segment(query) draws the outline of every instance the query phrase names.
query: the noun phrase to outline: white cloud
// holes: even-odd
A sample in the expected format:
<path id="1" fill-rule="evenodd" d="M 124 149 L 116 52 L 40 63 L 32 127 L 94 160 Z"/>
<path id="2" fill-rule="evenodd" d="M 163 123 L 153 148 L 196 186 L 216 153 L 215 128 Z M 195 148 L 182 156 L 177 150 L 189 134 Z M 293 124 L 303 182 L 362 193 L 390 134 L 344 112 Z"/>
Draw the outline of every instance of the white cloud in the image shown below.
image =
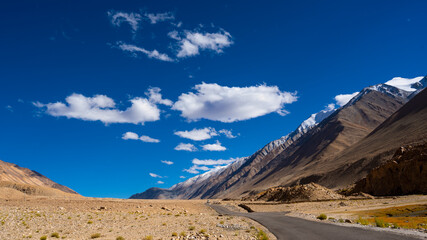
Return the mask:
<path id="1" fill-rule="evenodd" d="M 189 173 L 196 174 L 200 173 L 200 171 L 208 171 L 217 169 L 222 168 L 236 161 L 244 159 L 245 158 L 231 158 L 227 160 L 221 159 L 216 160 L 210 159 L 200 160 L 196 158 L 192 160 L 193 165 L 190 168 L 182 170 Z M 207 167 L 209 166 L 214 166 L 212 167 Z"/>
<path id="2" fill-rule="evenodd" d="M 165 160 L 161 160 L 161 162 L 165 164 L 170 165 L 174 164 L 174 162 Z"/>
<path id="3" fill-rule="evenodd" d="M 179 178 L 183 179 L 187 178 L 185 176 L 180 176 Z"/>
<path id="4" fill-rule="evenodd" d="M 127 140 L 131 139 L 132 140 L 140 140 L 144 142 L 157 143 L 161 142 L 160 141 L 160 140 L 152 138 L 148 136 L 144 135 L 141 135 L 139 138 L 138 134 L 137 134 L 133 132 L 126 132 L 126 133 L 122 135 L 122 139 Z"/>
<path id="5" fill-rule="evenodd" d="M 192 165 L 194 166 L 192 166 L 188 169 L 184 169 L 183 171 L 194 174 L 198 174 L 200 169 L 200 171 L 206 171 L 211 170 L 211 168 L 204 166 Z"/>
<path id="6" fill-rule="evenodd" d="M 176 135 L 181 136 L 179 137 L 190 139 L 196 141 L 200 141 L 212 138 L 213 136 L 217 136 L 218 134 L 214 128 L 206 127 L 207 128 L 199 129 L 194 129 L 190 131 L 178 131 L 174 133 Z"/>
<path id="7" fill-rule="evenodd" d="M 140 14 L 136 13 L 130 13 L 120 12 L 111 11 L 107 12 L 108 16 L 111 18 L 111 22 L 113 25 L 118 27 L 124 22 L 128 23 L 131 27 L 134 32 L 136 32 L 138 29 L 138 25 L 141 20 L 142 19 Z"/>
<path id="8" fill-rule="evenodd" d="M 351 94 L 341 94 L 334 97 L 336 98 L 334 98 L 336 102 L 339 106 L 343 106 L 348 103 L 351 99 L 359 93 L 360 92 L 355 92 Z"/>
<path id="9" fill-rule="evenodd" d="M 220 159 L 216 160 L 210 159 L 203 160 L 200 160 L 196 158 L 192 160 L 192 163 L 195 165 L 227 165 L 237 160 L 239 159 L 237 158 L 231 158 L 227 160 Z"/>
<path id="10" fill-rule="evenodd" d="M 162 181 L 157 181 L 157 184 L 164 184 L 164 182 Z"/>
<path id="11" fill-rule="evenodd" d="M 152 138 L 148 136 L 144 135 L 142 135 L 141 137 L 140 135 L 140 140 L 144 142 L 157 143 L 161 142 L 160 141 L 160 140 Z"/>
<path id="12" fill-rule="evenodd" d="M 219 31 L 221 32 L 215 33 L 205 33 L 186 31 L 185 33 L 185 37 L 181 39 L 175 34 L 169 35 L 171 37 L 175 39 L 180 39 L 180 48 L 177 54 L 177 57 L 180 58 L 188 57 L 198 55 L 201 50 L 210 50 L 214 51 L 218 53 L 222 53 L 224 48 L 228 47 L 233 43 L 231 35 L 227 32 L 223 30 Z"/>
<path id="13" fill-rule="evenodd" d="M 228 138 L 236 138 L 236 136 L 234 136 L 230 130 L 223 129 L 218 132 L 224 135 Z"/>
<path id="14" fill-rule="evenodd" d="M 415 91 L 416 89 L 412 87 L 412 84 L 416 83 L 423 79 L 422 75 L 421 77 L 411 78 L 413 79 L 404 78 L 400 77 L 396 77 L 391 80 L 388 81 L 384 84 L 390 85 L 403 90 L 413 92 L 411 91 Z"/>
<path id="15" fill-rule="evenodd" d="M 169 62 L 173 62 L 174 60 L 167 55 L 168 54 L 160 53 L 156 50 L 154 50 L 150 51 L 145 49 L 131 44 L 127 44 L 122 42 L 117 42 L 117 46 L 123 51 L 125 51 L 129 52 L 133 54 L 133 56 L 137 56 L 137 53 L 141 53 L 145 54 L 148 58 L 151 58 L 163 61 Z"/>
<path id="16" fill-rule="evenodd" d="M 150 176 L 154 178 L 163 178 L 163 177 L 157 174 L 153 173 L 149 173 Z"/>
<path id="17" fill-rule="evenodd" d="M 14 111 L 12 106 L 11 105 L 8 105 L 5 107 L 8 111 L 13 112 Z"/>
<path id="18" fill-rule="evenodd" d="M 181 37 L 180 39 L 178 31 L 174 30 L 170 32 L 169 31 L 168 36 L 171 38 L 177 40 L 181 40 Z"/>
<path id="19" fill-rule="evenodd" d="M 158 14 L 150 13 L 146 13 L 145 16 L 150 20 L 151 24 L 156 24 L 156 23 L 170 20 L 174 20 L 175 18 L 174 14 L 170 12 L 166 12 L 164 13 L 156 13 Z"/>
<path id="20" fill-rule="evenodd" d="M 126 133 L 122 135 L 122 139 L 127 140 L 131 139 L 132 140 L 138 140 L 139 138 L 138 134 L 137 134 L 133 132 L 126 132 Z"/>
<path id="21" fill-rule="evenodd" d="M 217 84 L 212 84 L 202 83 L 194 87 L 196 93 L 191 92 L 181 94 L 177 102 L 173 105 L 172 109 L 181 111 L 181 116 L 189 120 L 196 121 L 202 119 L 207 119 L 215 121 L 230 122 L 245 120 L 261 116 L 274 112 L 284 115 L 287 113 L 283 108 L 285 104 L 295 102 L 297 98 L 295 93 L 283 92 L 276 86 L 268 86 L 264 85 L 245 87 L 233 87 L 221 86 Z"/>
<path id="22" fill-rule="evenodd" d="M 150 87 L 146 93 L 145 94 L 149 97 L 149 101 L 156 104 L 162 104 L 168 106 L 172 106 L 173 104 L 173 102 L 171 100 L 167 99 L 163 99 L 161 94 L 160 93 L 161 89 L 157 87 Z"/>
<path id="23" fill-rule="evenodd" d="M 213 144 L 207 144 L 202 146 L 203 150 L 208 151 L 224 151 L 227 149 L 224 146 L 223 147 L 219 141 L 215 141 L 217 142 Z"/>
<path id="24" fill-rule="evenodd" d="M 114 100 L 104 95 L 96 95 L 93 97 L 88 97 L 74 93 L 65 99 L 66 103 L 59 102 L 53 103 L 43 104 L 39 102 L 34 102 L 33 105 L 39 108 L 43 108 L 47 114 L 58 117 L 63 116 L 69 118 L 73 118 L 88 121 L 100 121 L 106 124 L 113 123 L 123 123 L 144 124 L 144 122 L 155 121 L 160 120 L 160 111 L 157 106 L 157 105 L 144 98 L 137 97 L 130 100 L 131 106 L 125 110 L 121 110 L 117 108 Z"/>
<path id="25" fill-rule="evenodd" d="M 189 144 L 181 143 L 177 145 L 174 149 L 180 151 L 188 151 L 192 152 L 197 151 L 197 149 L 193 144 L 187 143 Z"/>

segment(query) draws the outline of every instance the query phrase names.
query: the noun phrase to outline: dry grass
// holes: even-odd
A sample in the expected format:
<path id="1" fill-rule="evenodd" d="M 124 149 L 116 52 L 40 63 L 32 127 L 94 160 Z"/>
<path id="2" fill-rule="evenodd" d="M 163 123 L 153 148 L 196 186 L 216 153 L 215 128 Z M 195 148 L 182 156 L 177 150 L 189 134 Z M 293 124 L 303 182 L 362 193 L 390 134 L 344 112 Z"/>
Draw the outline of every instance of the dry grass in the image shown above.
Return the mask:
<path id="1" fill-rule="evenodd" d="M 396 227 L 414 229 L 423 229 L 427 228 L 427 204 L 420 205 L 412 205 L 396 207 L 392 207 L 358 212 L 359 215 L 364 218 L 371 224 L 380 227 Z"/>

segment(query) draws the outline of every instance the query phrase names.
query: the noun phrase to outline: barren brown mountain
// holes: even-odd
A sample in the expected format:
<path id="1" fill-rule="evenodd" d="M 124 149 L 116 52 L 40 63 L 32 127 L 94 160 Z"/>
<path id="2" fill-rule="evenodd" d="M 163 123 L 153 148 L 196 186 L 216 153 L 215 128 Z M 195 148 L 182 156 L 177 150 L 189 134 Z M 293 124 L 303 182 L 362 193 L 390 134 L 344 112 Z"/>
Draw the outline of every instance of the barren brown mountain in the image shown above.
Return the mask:
<path id="1" fill-rule="evenodd" d="M 172 198 L 237 198 L 259 192 L 270 187 L 279 186 L 287 186 L 319 181 L 328 173 L 347 164 L 344 162 L 337 164 L 333 159 L 339 156 L 341 152 L 365 137 L 404 104 L 408 99 L 410 93 L 385 84 L 381 84 L 366 88 L 362 91 L 346 105 L 336 111 L 316 126 L 306 132 L 293 131 L 290 138 L 283 138 L 270 143 L 250 157 L 236 165 L 231 165 L 223 170 L 213 173 L 194 184 L 194 180 L 183 182 L 169 189 L 150 189 L 146 192 L 132 196 L 134 198 L 157 198 L 149 192 L 156 192 L 157 195 L 168 196 Z"/>
<path id="2" fill-rule="evenodd" d="M 39 173 L 35 171 L 25 168 L 18 166 L 18 165 L 6 162 L 0 160 L 0 187 L 3 193 L 8 192 L 20 192 L 24 194 L 35 195 L 61 195 L 61 193 L 65 193 L 78 195 L 75 191 L 65 186 L 59 184 L 53 181 Z"/>
<path id="3" fill-rule="evenodd" d="M 427 90 L 424 89 L 371 133 L 365 138 L 344 151 L 333 160 L 339 167 L 335 170 L 327 174 L 318 181 L 322 185 L 335 188 L 340 187 L 344 187 L 366 176 L 370 170 L 380 165 L 391 158 L 397 149 L 404 145 L 411 144 L 415 145 L 424 143 L 427 139 Z"/>
<path id="4" fill-rule="evenodd" d="M 348 164 L 345 162 L 339 163 L 333 160 L 342 151 L 356 143 L 367 135 L 404 104 L 406 100 L 406 95 L 402 97 L 391 95 L 368 88 L 366 88 L 350 102 L 345 106 L 337 111 L 295 142 L 292 146 L 283 151 L 274 159 L 245 184 L 228 195 L 228 197 L 239 197 L 250 193 L 254 193 L 273 186 L 290 186 L 296 184 L 304 184 L 312 182 L 317 182 L 325 175 L 329 172 L 338 168 L 343 165 Z M 386 86 L 390 89 L 395 88 Z"/>

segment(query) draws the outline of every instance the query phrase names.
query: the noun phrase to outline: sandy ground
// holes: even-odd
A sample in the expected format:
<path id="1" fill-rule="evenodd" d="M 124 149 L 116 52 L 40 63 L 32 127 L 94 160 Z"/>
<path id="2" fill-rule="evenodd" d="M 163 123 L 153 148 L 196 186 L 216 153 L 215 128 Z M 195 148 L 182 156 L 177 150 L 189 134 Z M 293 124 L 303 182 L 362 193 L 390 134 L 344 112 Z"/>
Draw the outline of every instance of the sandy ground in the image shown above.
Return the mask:
<path id="1" fill-rule="evenodd" d="M 255 211 L 260 212 L 290 212 L 288 215 L 300 216 L 305 215 L 308 217 L 314 218 L 320 214 L 326 214 L 330 217 L 348 219 L 355 219 L 358 217 L 357 212 L 367 210 L 386 208 L 398 206 L 422 204 L 427 204 L 427 195 L 412 195 L 410 196 L 404 196 L 389 198 L 382 198 L 359 200 L 341 200 L 317 202 L 307 202 L 287 204 L 280 204 L 268 202 L 243 202 Z M 237 202 L 233 204 L 238 204 L 242 202 Z"/>
<path id="2" fill-rule="evenodd" d="M 248 218 L 220 216 L 210 208 L 205 206 L 206 200 L 133 200 L 99 199 L 85 198 L 77 199 L 32 197 L 24 199 L 0 199 L 0 239 L 39 239 L 43 236 L 47 236 L 47 239 L 63 238 L 68 239 L 90 239 L 94 238 L 101 239 L 128 239 L 255 239 L 259 229 L 269 234 L 270 239 L 276 239 L 262 226 Z"/>

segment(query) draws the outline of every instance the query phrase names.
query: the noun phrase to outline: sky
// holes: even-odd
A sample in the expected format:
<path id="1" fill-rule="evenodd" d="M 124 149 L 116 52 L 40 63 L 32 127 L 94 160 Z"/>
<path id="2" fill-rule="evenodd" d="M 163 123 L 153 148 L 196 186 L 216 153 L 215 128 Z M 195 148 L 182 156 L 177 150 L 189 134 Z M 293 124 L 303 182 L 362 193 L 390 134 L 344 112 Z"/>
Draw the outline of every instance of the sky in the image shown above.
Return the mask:
<path id="1" fill-rule="evenodd" d="M 166 188 L 211 169 L 228 164 L 240 158 L 249 156 L 269 142 L 289 133 L 312 114 L 331 107 L 340 107 L 348 96 L 368 86 L 389 81 L 395 77 L 413 78 L 426 75 L 427 27 L 426 1 L 228 1 L 158 1 L 1 1 L 0 7 L 0 159 L 34 170 L 86 196 L 124 198 L 152 187 Z"/>

